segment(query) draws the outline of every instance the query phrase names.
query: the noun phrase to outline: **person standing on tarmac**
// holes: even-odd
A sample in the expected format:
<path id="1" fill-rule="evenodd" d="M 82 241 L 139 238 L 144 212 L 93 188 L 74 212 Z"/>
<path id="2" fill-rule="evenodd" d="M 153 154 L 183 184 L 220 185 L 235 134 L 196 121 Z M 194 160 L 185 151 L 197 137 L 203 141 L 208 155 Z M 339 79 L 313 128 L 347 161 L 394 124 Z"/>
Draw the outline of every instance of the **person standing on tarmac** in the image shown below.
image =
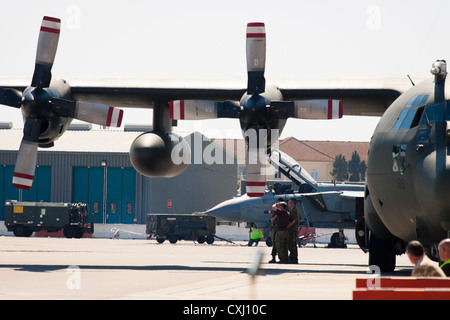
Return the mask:
<path id="1" fill-rule="evenodd" d="M 288 231 L 288 244 L 289 258 L 288 262 L 292 264 L 298 264 L 298 250 L 297 246 L 298 242 L 299 224 L 301 218 L 299 210 L 296 206 L 298 199 L 292 198 L 288 202 L 289 212 L 291 217 L 293 221 L 289 224 Z"/>
<path id="2" fill-rule="evenodd" d="M 277 250 L 276 241 L 276 235 L 277 231 L 276 227 L 276 223 L 271 221 L 272 238 L 273 240 L 271 256 L 272 254 L 272 260 L 269 261 L 269 263 L 276 263 Z M 275 217 L 275 213 L 277 209 L 277 205 L 281 202 L 285 201 L 284 200 L 283 198 L 278 198 L 276 203 L 272 205 L 272 214 L 271 218 Z"/>
<path id="3" fill-rule="evenodd" d="M 279 258 L 280 259 L 279 263 L 285 264 L 288 263 L 288 227 L 293 224 L 293 222 L 288 211 L 286 210 L 287 206 L 286 202 L 281 202 L 277 204 L 277 210 L 275 211 L 275 215 L 271 220 L 271 222 L 276 222 L 276 226 L 277 232 L 275 241 Z"/>

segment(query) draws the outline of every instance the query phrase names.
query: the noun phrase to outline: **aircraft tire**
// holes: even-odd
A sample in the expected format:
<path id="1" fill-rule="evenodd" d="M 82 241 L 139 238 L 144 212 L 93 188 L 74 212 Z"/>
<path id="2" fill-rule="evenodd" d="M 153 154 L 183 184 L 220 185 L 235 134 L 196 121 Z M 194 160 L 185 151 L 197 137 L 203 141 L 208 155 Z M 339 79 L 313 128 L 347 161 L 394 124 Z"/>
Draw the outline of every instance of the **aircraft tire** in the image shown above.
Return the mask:
<path id="1" fill-rule="evenodd" d="M 395 268 L 396 264 L 396 256 L 392 242 L 392 241 L 381 239 L 376 236 L 372 231 L 370 235 L 369 248 L 369 265 L 376 265 L 379 267 L 381 272 L 393 272 Z"/>
<path id="2" fill-rule="evenodd" d="M 156 241 L 160 244 L 164 243 L 165 239 L 166 238 L 156 237 Z"/>
<path id="3" fill-rule="evenodd" d="M 343 240 L 339 232 L 337 232 L 332 234 L 329 245 L 330 248 L 347 248 L 347 244 L 346 246 L 345 241 L 344 238 Z"/>

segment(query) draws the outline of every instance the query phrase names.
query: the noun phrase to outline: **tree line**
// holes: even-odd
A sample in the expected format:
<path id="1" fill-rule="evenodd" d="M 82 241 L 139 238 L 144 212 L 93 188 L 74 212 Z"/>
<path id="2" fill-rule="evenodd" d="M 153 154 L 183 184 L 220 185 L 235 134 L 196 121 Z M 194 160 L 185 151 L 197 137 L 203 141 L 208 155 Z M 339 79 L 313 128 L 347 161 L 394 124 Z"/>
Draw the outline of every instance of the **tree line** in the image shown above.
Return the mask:
<path id="1" fill-rule="evenodd" d="M 345 156 L 341 154 L 337 155 L 333 163 L 333 171 L 329 173 L 333 176 L 336 181 L 348 181 L 355 182 L 364 181 L 365 179 L 366 165 L 365 161 L 361 161 L 359 154 L 355 150 L 350 161 L 346 161 Z"/>

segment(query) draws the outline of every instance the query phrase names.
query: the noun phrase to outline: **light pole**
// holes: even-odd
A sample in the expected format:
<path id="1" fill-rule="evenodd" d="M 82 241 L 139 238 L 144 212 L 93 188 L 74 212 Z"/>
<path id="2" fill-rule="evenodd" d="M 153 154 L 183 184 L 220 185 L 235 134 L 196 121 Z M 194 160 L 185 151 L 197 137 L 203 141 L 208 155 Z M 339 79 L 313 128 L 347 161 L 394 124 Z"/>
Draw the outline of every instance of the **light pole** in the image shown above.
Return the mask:
<path id="1" fill-rule="evenodd" d="M 107 208 L 106 210 L 107 200 L 107 162 L 106 160 L 102 160 L 101 163 L 101 165 L 104 169 L 104 177 L 103 196 L 103 224 L 106 224 Z"/>

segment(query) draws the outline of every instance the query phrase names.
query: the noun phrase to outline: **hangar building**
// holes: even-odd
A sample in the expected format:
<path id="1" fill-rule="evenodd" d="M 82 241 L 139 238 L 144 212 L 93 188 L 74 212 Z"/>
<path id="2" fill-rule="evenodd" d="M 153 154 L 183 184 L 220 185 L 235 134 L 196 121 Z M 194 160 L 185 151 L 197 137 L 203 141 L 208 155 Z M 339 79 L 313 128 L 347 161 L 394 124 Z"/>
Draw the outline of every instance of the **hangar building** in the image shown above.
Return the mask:
<path id="1" fill-rule="evenodd" d="M 22 190 L 22 201 L 76 202 L 81 201 L 89 204 L 90 212 L 95 211 L 95 223 L 132 223 L 145 224 L 146 213 L 183 213 L 202 212 L 225 200 L 236 196 L 237 182 L 237 162 L 233 154 L 228 152 L 198 132 L 184 133 L 176 132 L 187 140 L 191 148 L 191 162 L 186 171 L 174 178 L 148 178 L 136 172 L 129 159 L 129 150 L 132 143 L 139 134 L 150 129 L 142 126 L 125 126 L 124 130 L 105 129 L 93 130 L 90 124 L 73 124 L 56 143 L 54 147 L 47 149 L 39 148 L 35 177 L 31 190 Z M 17 153 L 22 137 L 22 129 L 14 129 L 10 123 L 1 123 L 0 128 L 0 204 L 7 200 L 20 199 L 19 189 L 12 187 L 12 179 Z M 199 164 L 198 151 L 213 153 L 214 159 L 234 159 L 234 161 L 226 161 L 207 164 L 203 161 Z M 4 220 L 4 207 L 0 205 L 0 220 Z M 195 149 L 198 155 L 194 163 Z"/>

